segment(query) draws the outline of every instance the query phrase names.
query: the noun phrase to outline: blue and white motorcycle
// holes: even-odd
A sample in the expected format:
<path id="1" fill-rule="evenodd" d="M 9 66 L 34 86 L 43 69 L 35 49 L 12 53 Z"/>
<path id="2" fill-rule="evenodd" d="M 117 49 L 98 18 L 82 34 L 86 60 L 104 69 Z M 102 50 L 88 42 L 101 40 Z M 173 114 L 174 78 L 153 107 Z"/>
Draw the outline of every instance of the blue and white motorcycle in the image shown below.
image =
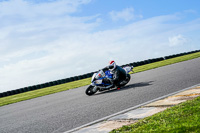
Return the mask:
<path id="1" fill-rule="evenodd" d="M 110 81 L 110 79 L 114 78 L 113 77 L 113 73 L 112 75 L 109 70 L 104 73 L 101 69 L 100 71 L 97 71 L 99 72 L 93 74 L 91 81 L 91 83 L 87 89 L 86 89 L 85 93 L 90 96 L 91 95 L 95 94 L 97 91 L 101 91 L 108 90 L 115 87 L 113 85 Z M 125 80 L 120 83 L 120 87 L 124 86 L 130 81 L 131 77 L 129 73 L 130 72 L 132 71 L 133 67 L 131 66 L 125 66 L 127 67 L 123 67 L 123 68 L 126 72 L 127 75 Z"/>

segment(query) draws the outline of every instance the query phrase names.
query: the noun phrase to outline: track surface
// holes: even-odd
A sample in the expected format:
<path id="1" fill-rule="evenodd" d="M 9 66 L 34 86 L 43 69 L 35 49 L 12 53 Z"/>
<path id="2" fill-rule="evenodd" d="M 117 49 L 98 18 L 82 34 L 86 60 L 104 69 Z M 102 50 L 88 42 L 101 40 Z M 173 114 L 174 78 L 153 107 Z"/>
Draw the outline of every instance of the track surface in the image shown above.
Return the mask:
<path id="1" fill-rule="evenodd" d="M 63 132 L 75 128 L 93 121 L 123 110 L 143 103 L 148 101 L 162 96 L 200 83 L 200 58 L 187 61 L 146 71 L 131 75 L 132 78 L 129 84 L 125 87 L 119 90 L 114 90 L 102 93 L 98 93 L 93 96 L 85 96 L 85 90 L 87 86 L 62 92 L 25 101 L 13 104 L 0 107 L 0 133 L 8 132 L 11 133 L 40 133 Z"/>

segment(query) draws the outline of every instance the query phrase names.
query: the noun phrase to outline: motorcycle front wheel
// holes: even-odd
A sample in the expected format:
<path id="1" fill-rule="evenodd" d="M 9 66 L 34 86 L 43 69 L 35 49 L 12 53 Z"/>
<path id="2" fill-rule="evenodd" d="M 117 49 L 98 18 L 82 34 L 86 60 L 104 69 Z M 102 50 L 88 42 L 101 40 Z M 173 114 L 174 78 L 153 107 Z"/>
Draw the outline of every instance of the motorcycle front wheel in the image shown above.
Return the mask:
<path id="1" fill-rule="evenodd" d="M 85 90 L 86 95 L 90 96 L 94 94 L 99 90 L 95 89 L 94 91 L 94 87 L 96 87 L 91 85 L 86 89 L 86 92 Z"/>

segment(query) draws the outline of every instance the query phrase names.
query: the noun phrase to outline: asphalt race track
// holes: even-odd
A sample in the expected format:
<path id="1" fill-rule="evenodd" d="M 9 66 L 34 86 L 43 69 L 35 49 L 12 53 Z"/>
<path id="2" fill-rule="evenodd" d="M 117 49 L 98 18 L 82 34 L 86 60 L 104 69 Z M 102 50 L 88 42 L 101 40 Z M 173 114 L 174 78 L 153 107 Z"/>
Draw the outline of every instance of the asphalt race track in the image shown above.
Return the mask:
<path id="1" fill-rule="evenodd" d="M 200 83 L 200 58 L 187 61 L 146 71 L 131 75 L 132 78 L 129 84 L 125 87 L 119 90 L 113 90 L 97 94 L 93 96 L 89 96 L 85 95 L 85 90 L 87 86 L 79 88 L 74 89 L 67 91 L 49 95 L 25 101 L 0 107 L 0 133 L 52 133 L 63 132 L 80 126 L 123 110 L 143 103 L 173 92 L 195 85 Z"/>

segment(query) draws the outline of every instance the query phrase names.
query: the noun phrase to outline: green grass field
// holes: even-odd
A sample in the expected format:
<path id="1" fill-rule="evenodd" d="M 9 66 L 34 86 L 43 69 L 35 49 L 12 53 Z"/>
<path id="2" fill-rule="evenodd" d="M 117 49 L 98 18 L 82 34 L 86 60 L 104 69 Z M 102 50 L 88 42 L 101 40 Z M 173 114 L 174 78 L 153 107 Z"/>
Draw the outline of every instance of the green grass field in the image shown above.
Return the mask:
<path id="1" fill-rule="evenodd" d="M 1 98 L 0 99 L 0 106 L 4 106 L 5 105 L 22 101 L 35 98 L 38 97 L 47 95 L 59 92 L 64 91 L 71 89 L 76 88 L 83 86 L 89 85 L 91 80 L 91 78 L 87 78 L 87 79 L 80 80 L 72 82 L 59 85 L 54 86 L 41 89 L 27 92 L 22 93 L 14 95 Z M 192 59 L 200 57 L 200 52 L 196 52 L 198 53 L 195 53 L 178 57 L 161 61 L 145 65 L 136 67 L 133 69 L 135 73 L 152 69 L 159 67 L 176 63 Z M 134 73 L 129 73 L 132 74 Z"/>
<path id="2" fill-rule="evenodd" d="M 162 112 L 158 113 L 154 115 L 140 120 L 136 123 L 128 126 L 124 126 L 121 128 L 120 129 L 111 131 L 110 133 L 141 133 L 139 132 L 146 133 L 152 132 L 161 133 L 199 133 L 200 131 L 200 97 L 197 98 L 192 100 L 187 101 L 183 103 L 170 108 Z"/>

